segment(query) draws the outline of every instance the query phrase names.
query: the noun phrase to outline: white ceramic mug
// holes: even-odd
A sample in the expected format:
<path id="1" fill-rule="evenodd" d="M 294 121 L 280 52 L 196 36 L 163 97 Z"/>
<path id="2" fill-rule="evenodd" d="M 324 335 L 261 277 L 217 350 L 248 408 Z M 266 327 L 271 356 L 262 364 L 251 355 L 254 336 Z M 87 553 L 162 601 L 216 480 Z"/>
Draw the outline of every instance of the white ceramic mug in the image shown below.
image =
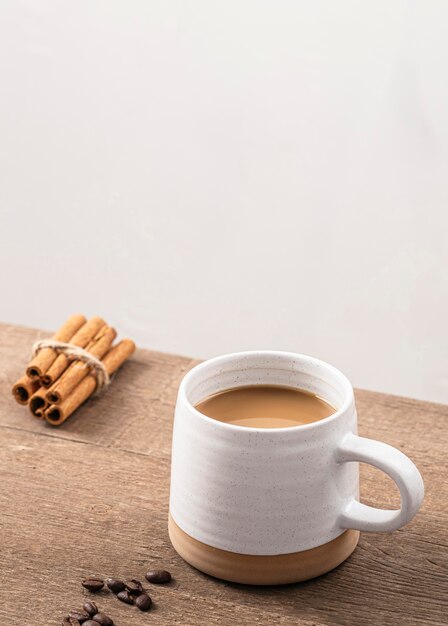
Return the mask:
<path id="1" fill-rule="evenodd" d="M 197 568 L 215 576 L 242 583 L 267 584 L 291 582 L 313 577 L 330 570 L 348 557 L 356 546 L 360 531 L 394 531 L 411 520 L 420 507 L 424 492 L 423 481 L 415 465 L 401 452 L 386 444 L 357 436 L 357 419 L 352 386 L 346 377 L 334 367 L 311 357 L 287 352 L 257 351 L 230 354 L 203 362 L 187 373 L 180 385 L 175 413 L 172 454 L 169 532 L 172 543 L 181 556 Z M 281 385 L 313 392 L 337 408 L 336 412 L 325 419 L 305 425 L 273 429 L 262 429 L 238 426 L 209 418 L 193 407 L 212 394 L 236 387 L 258 384 Z M 359 462 L 367 462 L 386 472 L 396 483 L 402 496 L 399 510 L 382 510 L 359 503 Z"/>

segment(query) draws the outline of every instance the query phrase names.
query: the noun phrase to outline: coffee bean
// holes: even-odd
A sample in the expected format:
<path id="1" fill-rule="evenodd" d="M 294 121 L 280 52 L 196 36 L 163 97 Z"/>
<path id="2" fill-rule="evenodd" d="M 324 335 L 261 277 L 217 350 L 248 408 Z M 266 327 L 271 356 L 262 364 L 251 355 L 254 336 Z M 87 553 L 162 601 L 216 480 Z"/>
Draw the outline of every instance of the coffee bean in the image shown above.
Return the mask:
<path id="1" fill-rule="evenodd" d="M 98 608 L 96 604 L 92 601 L 86 601 L 83 606 L 84 610 L 88 612 L 90 616 L 94 615 L 94 614 L 98 613 Z"/>
<path id="2" fill-rule="evenodd" d="M 106 584 L 109 589 L 114 593 L 117 594 L 122 591 L 125 590 L 125 584 L 122 580 L 110 578 L 109 578 L 107 579 L 106 580 Z"/>
<path id="3" fill-rule="evenodd" d="M 148 611 L 152 604 L 152 601 L 150 597 L 146 594 L 142 594 L 136 598 L 135 603 L 138 608 L 142 611 Z"/>
<path id="4" fill-rule="evenodd" d="M 134 602 L 132 595 L 126 590 L 122 591 L 121 591 L 117 594 L 117 598 L 123 602 L 129 604 L 133 604 Z"/>
<path id="5" fill-rule="evenodd" d="M 87 589 L 90 591 L 94 592 L 98 591 L 102 589 L 104 585 L 104 581 L 102 579 L 94 577 L 90 577 L 90 578 L 85 579 L 82 581 L 82 585 Z"/>
<path id="6" fill-rule="evenodd" d="M 146 573 L 145 577 L 149 582 L 157 584 L 163 584 L 171 582 L 171 575 L 168 571 L 164 570 L 151 570 Z"/>
<path id="7" fill-rule="evenodd" d="M 97 613 L 91 618 L 96 622 L 97 622 L 102 626 L 113 626 L 113 621 L 110 617 L 103 613 Z"/>
<path id="8" fill-rule="evenodd" d="M 98 622 L 91 619 L 87 620 L 89 621 L 84 622 L 84 625 L 87 626 L 101 626 Z"/>
<path id="9" fill-rule="evenodd" d="M 87 611 L 83 610 L 78 610 L 74 609 L 76 610 L 71 610 L 68 617 L 72 617 L 79 621 L 81 624 L 90 618 L 90 614 Z"/>
<path id="10" fill-rule="evenodd" d="M 62 620 L 62 626 L 81 626 L 80 622 L 76 619 L 72 617 L 68 616 Z"/>
<path id="11" fill-rule="evenodd" d="M 139 580 L 135 579 L 131 579 L 125 583 L 126 588 L 132 596 L 133 595 L 139 595 L 143 593 L 143 588 L 142 584 Z"/>

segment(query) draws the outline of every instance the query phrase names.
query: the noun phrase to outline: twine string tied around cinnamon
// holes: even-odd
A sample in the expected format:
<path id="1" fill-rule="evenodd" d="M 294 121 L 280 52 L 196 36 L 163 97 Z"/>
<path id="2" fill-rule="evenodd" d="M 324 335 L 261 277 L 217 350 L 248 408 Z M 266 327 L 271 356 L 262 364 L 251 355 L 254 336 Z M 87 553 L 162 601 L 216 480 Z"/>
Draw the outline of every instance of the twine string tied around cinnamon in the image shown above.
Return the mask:
<path id="1" fill-rule="evenodd" d="M 58 354 L 63 354 L 71 361 L 79 361 L 87 365 L 96 378 L 97 382 L 97 387 L 95 393 L 98 394 L 109 385 L 111 381 L 104 365 L 101 361 L 84 349 L 71 343 L 63 342 L 51 339 L 44 339 L 34 342 L 32 349 L 32 358 L 34 358 L 39 351 L 45 348 L 51 348 Z"/>

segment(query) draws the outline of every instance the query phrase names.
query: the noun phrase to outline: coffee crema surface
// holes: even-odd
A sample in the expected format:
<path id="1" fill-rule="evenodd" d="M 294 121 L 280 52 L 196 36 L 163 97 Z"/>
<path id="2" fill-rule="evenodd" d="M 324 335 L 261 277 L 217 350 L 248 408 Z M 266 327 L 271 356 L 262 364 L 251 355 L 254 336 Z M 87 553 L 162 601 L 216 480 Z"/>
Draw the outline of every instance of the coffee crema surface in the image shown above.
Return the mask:
<path id="1" fill-rule="evenodd" d="M 195 405 L 196 409 L 205 415 L 218 421 L 238 426 L 257 428 L 284 428 L 312 423 L 323 419 L 335 413 L 336 409 L 323 399 L 307 391 L 290 387 L 263 384 L 238 387 L 214 394 L 208 397 Z"/>

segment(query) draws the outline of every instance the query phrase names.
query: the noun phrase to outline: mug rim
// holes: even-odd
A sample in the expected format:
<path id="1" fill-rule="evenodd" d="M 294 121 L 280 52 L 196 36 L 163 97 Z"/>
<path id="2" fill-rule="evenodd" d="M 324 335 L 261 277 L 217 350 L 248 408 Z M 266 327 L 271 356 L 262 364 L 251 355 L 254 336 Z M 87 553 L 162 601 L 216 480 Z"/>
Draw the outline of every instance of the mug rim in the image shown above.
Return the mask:
<path id="1" fill-rule="evenodd" d="M 178 398 L 183 401 L 195 416 L 218 427 L 249 432 L 266 433 L 273 433 L 307 431 L 313 430 L 336 420 L 350 408 L 354 400 L 354 394 L 353 387 L 348 378 L 336 367 L 324 361 L 308 355 L 288 351 L 268 350 L 253 350 L 229 353 L 205 360 L 195 366 L 183 377 L 178 390 Z M 333 413 L 327 417 L 307 424 L 277 428 L 265 428 L 244 426 L 220 421 L 210 417 L 199 411 L 188 399 L 186 390 L 191 378 L 199 371 L 211 365 L 228 362 L 245 356 L 278 356 L 298 360 L 306 360 L 317 365 L 333 374 L 344 389 L 344 399 L 342 405 Z"/>

